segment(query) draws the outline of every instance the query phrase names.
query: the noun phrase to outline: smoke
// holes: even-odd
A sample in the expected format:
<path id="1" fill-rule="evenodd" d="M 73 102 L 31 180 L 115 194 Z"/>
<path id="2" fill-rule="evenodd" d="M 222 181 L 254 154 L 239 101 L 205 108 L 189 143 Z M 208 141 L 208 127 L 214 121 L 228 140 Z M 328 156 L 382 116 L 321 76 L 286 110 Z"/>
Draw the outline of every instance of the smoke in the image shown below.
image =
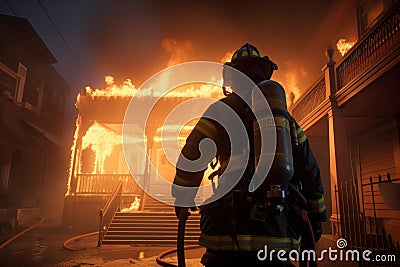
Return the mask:
<path id="1" fill-rule="evenodd" d="M 170 55 L 167 65 L 168 66 L 172 66 L 183 62 L 188 61 L 193 51 L 193 45 L 191 41 L 185 40 L 182 41 L 178 41 L 174 39 L 167 38 L 162 41 L 162 46 L 165 51 Z"/>

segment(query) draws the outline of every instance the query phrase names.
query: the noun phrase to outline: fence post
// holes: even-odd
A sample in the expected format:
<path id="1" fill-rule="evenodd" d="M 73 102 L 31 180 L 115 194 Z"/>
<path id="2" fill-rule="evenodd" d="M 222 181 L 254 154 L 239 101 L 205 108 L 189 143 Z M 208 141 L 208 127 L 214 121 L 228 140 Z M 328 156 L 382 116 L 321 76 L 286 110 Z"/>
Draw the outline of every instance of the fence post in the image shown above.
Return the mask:
<path id="1" fill-rule="evenodd" d="M 372 176 L 370 176 L 370 183 L 371 193 L 373 208 L 374 219 L 375 227 L 375 238 L 377 249 L 378 247 L 378 230 L 377 219 L 376 210 L 375 199 L 374 186 L 372 178 Z M 378 175 L 378 181 L 382 180 L 381 179 L 380 175 L 379 177 Z M 372 236 L 372 231 L 371 234 Z"/>
<path id="2" fill-rule="evenodd" d="M 338 199 L 338 189 L 336 183 L 334 186 L 335 199 L 336 215 L 336 227 L 334 227 L 334 232 L 338 235 L 336 236 L 341 237 L 341 232 L 339 220 L 339 216 Z"/>

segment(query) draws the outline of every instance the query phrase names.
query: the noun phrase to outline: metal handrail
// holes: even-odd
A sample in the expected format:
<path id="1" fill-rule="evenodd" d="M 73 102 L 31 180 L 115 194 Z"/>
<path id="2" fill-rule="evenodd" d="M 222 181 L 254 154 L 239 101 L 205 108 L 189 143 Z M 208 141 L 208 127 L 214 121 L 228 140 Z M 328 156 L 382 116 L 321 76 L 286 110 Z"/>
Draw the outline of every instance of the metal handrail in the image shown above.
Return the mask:
<path id="1" fill-rule="evenodd" d="M 122 192 L 122 187 L 123 181 L 121 180 L 118 184 L 116 188 L 110 197 L 107 201 L 103 209 L 100 209 L 99 214 L 100 221 L 99 222 L 99 230 L 98 243 L 98 247 L 100 247 L 106 232 L 107 232 L 108 228 L 109 227 L 114 216 L 120 207 L 120 203 Z"/>

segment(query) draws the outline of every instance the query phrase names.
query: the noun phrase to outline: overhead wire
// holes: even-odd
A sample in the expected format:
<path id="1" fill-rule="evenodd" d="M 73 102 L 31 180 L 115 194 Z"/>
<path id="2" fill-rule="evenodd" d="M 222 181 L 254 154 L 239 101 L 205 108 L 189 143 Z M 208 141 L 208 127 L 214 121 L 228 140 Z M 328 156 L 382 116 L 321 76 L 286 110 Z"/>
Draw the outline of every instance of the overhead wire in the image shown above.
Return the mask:
<path id="1" fill-rule="evenodd" d="M 6 4 L 10 9 L 15 16 L 18 17 L 18 16 L 15 10 L 14 9 L 7 0 L 4 0 L 4 1 Z"/>
<path id="2" fill-rule="evenodd" d="M 88 78 L 88 75 L 84 68 L 78 59 L 75 55 L 75 54 L 70 47 L 66 40 L 57 26 L 51 17 L 46 8 L 41 1 L 42 0 L 38 0 L 38 2 L 42 9 L 44 13 L 52 25 L 59 36 L 63 42 L 66 48 L 71 55 L 75 62 L 79 67 L 86 78 Z"/>

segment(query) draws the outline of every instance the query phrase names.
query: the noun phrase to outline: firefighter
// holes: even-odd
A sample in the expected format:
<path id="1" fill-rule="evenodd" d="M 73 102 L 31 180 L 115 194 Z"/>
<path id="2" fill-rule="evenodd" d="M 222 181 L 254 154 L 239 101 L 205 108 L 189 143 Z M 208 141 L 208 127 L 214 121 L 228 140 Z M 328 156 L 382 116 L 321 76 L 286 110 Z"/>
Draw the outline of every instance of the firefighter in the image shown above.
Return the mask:
<path id="1" fill-rule="evenodd" d="M 268 252 L 282 250 L 286 251 L 295 250 L 299 247 L 301 236 L 305 231 L 306 223 L 302 211 L 306 210 L 311 223 L 315 241 L 320 238 L 322 230 L 321 223 L 326 220 L 326 212 L 323 195 L 323 189 L 319 167 L 312 153 L 308 139 L 301 128 L 287 112 L 282 111 L 294 127 L 293 132 L 295 141 L 290 142 L 292 163 L 293 172 L 289 180 L 278 186 L 261 186 L 253 192 L 249 192 L 248 187 L 255 168 L 254 133 L 254 127 L 255 115 L 242 98 L 238 96 L 238 92 L 245 96 L 251 97 L 252 88 L 238 88 L 233 82 L 229 85 L 229 78 L 224 74 L 224 83 L 231 86 L 231 93 L 224 89 L 225 98 L 219 100 L 232 108 L 236 113 L 245 127 L 249 138 L 250 150 L 248 162 L 242 167 L 244 171 L 238 183 L 227 194 L 215 201 L 200 207 L 201 221 L 200 220 L 201 233 L 199 244 L 207 248 L 200 262 L 207 267 L 220 266 L 293 266 L 290 262 L 278 259 L 276 254 L 269 256 L 264 255 L 264 248 L 268 247 Z M 200 157 L 199 144 L 203 139 L 208 138 L 212 139 L 216 145 L 216 157 L 221 167 L 213 174 L 220 176 L 225 170 L 226 162 L 233 161 L 237 155 L 231 155 L 232 151 L 242 151 L 244 147 L 231 149 L 231 143 L 227 132 L 220 124 L 211 119 L 202 117 L 188 137 L 180 155 L 190 160 L 195 160 Z M 277 69 L 277 65 L 266 56 L 262 57 L 257 48 L 247 43 L 237 50 L 233 55 L 231 61 L 225 64 L 240 71 L 246 75 L 256 84 L 270 79 L 273 73 Z M 189 187 L 198 187 L 201 183 L 205 170 L 195 171 L 185 171 L 177 167 L 173 185 Z M 278 192 L 282 194 L 281 203 L 273 203 L 272 208 L 268 200 L 268 192 Z M 175 205 L 176 215 L 180 218 L 190 215 L 188 207 L 182 207 Z M 290 192 L 288 184 L 297 191 L 301 192 L 307 200 L 306 206 L 302 204 L 297 195 Z M 177 186 L 172 186 L 172 195 L 177 198 L 182 197 Z M 216 108 L 211 105 L 208 111 L 219 113 Z M 279 176 L 274 179 L 279 181 Z"/>

